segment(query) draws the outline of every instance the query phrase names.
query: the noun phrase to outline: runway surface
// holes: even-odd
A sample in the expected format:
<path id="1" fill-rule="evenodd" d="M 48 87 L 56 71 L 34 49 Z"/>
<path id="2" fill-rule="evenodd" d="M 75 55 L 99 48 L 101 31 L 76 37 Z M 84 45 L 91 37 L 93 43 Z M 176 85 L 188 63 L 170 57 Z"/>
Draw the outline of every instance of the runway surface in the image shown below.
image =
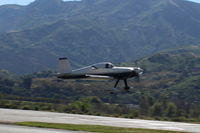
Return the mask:
<path id="1" fill-rule="evenodd" d="M 60 130 L 52 129 L 42 128 L 26 127 L 22 126 L 6 125 L 1 125 L 0 123 L 0 133 L 87 133 L 85 132 L 72 131 Z"/>
<path id="2" fill-rule="evenodd" d="M 78 124 L 102 125 L 119 127 L 136 128 L 157 129 L 161 130 L 182 131 L 189 132 L 200 133 L 200 124 L 194 124 L 175 122 L 155 121 L 148 120 L 130 119 L 123 118 L 103 117 L 99 116 L 79 115 L 74 114 L 56 113 L 51 112 L 33 111 L 22 110 L 4 109 L 0 109 L 0 122 L 16 122 L 31 121 L 42 122 L 57 123 Z"/>

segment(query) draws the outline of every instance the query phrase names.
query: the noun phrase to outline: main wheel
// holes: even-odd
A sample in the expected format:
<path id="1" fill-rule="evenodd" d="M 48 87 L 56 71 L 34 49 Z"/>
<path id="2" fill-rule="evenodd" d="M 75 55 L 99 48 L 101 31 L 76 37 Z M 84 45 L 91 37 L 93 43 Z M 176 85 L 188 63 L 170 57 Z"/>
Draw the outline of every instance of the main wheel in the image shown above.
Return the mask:
<path id="1" fill-rule="evenodd" d="M 127 86 L 128 87 L 123 88 L 128 91 L 128 90 L 131 88 Z"/>

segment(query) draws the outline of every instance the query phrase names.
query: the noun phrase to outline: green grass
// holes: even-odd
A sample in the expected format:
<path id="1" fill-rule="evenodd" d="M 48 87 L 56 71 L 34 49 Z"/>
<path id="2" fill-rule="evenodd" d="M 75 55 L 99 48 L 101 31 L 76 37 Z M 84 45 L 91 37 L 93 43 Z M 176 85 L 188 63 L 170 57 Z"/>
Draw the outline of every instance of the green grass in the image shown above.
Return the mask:
<path id="1" fill-rule="evenodd" d="M 90 125 L 82 125 L 66 124 L 61 124 L 49 123 L 33 122 L 18 122 L 17 125 L 28 126 L 44 128 L 47 128 L 62 129 L 66 130 L 81 131 L 95 132 L 102 133 L 186 133 L 184 132 L 168 131 L 154 130 L 146 129 L 142 129 L 126 128 L 115 127 L 107 126 Z"/>

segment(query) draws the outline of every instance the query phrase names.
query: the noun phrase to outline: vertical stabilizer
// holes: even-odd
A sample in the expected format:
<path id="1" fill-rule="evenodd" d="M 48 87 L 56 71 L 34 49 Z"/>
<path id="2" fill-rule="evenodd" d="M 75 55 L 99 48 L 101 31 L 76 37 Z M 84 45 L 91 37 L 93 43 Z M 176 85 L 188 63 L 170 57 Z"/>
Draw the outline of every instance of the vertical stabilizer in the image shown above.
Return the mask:
<path id="1" fill-rule="evenodd" d="M 72 71 L 71 66 L 68 59 L 65 57 L 63 58 L 59 58 L 59 67 L 58 65 L 59 69 L 59 73 L 71 73 Z"/>

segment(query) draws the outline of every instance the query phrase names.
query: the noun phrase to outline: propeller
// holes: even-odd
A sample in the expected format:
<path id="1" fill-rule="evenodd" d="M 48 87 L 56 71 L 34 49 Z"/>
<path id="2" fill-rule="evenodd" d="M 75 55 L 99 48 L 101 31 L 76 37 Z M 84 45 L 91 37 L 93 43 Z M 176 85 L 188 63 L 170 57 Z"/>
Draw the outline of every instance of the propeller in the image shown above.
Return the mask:
<path id="1" fill-rule="evenodd" d="M 138 67 L 134 69 L 134 71 L 137 75 L 135 78 L 136 81 L 139 82 L 140 82 L 140 77 L 143 73 L 144 72 L 143 69 L 140 68 Z"/>

